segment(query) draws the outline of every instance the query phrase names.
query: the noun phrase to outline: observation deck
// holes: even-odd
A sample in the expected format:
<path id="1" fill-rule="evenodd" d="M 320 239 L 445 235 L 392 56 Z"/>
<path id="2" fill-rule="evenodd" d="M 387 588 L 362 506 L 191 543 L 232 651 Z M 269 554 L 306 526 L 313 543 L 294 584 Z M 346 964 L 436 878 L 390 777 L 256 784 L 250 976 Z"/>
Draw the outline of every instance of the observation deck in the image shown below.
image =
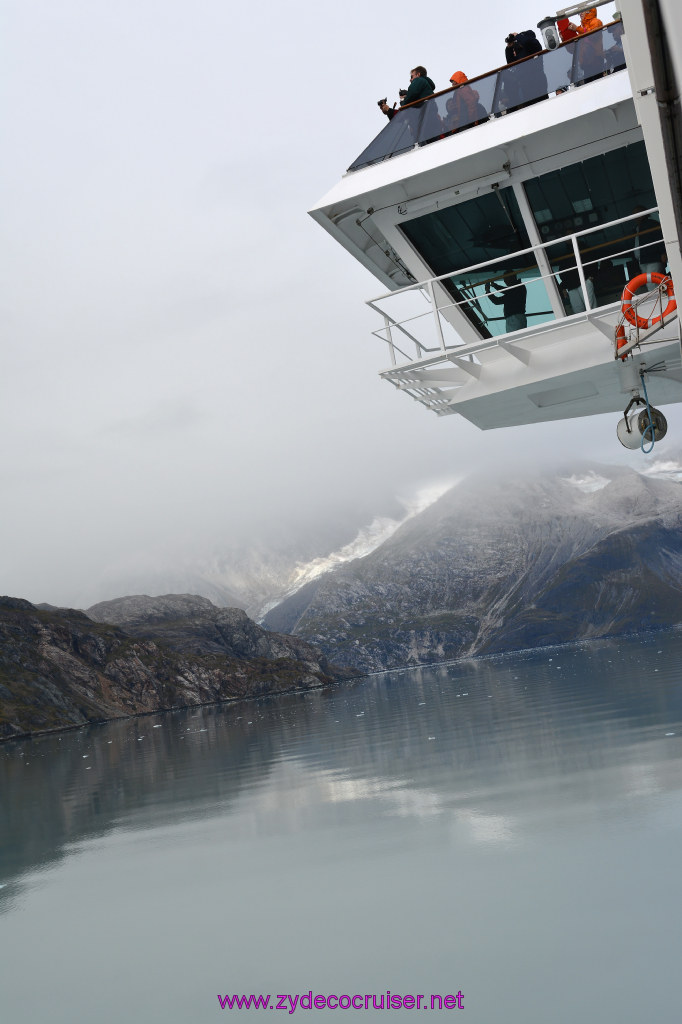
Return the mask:
<path id="1" fill-rule="evenodd" d="M 682 400 L 682 368 L 679 321 L 675 313 L 645 337 L 629 335 L 635 350 L 626 363 L 615 359 L 614 339 L 624 285 L 640 270 L 669 270 L 668 250 L 679 258 L 679 244 L 668 214 L 669 199 L 664 158 L 655 131 L 644 131 L 649 95 L 633 86 L 624 25 L 619 20 L 574 40 L 479 77 L 399 111 L 354 161 L 339 183 L 310 214 L 389 289 L 368 303 L 382 319 L 374 334 L 387 346 L 388 363 L 381 376 L 440 416 L 459 413 L 483 429 L 622 410 L 641 370 L 650 374 L 649 392 L 656 405 Z"/>

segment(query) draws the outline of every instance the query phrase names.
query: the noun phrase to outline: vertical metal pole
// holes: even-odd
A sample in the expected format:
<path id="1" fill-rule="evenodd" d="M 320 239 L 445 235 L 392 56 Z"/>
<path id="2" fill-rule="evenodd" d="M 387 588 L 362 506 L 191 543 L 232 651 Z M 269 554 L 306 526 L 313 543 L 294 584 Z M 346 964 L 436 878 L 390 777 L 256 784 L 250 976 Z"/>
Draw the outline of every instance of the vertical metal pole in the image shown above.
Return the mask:
<path id="1" fill-rule="evenodd" d="M 495 84 L 489 117 L 497 116 L 496 108 L 499 101 L 499 96 L 501 89 L 502 75 L 498 72 Z"/>
<path id="2" fill-rule="evenodd" d="M 432 305 L 436 323 L 437 333 L 440 340 L 440 346 L 442 351 L 445 352 L 446 348 L 440 317 L 435 295 L 434 285 L 432 280 L 427 282 L 427 287 Z"/>
<path id="3" fill-rule="evenodd" d="M 386 334 L 386 338 L 389 348 L 390 357 L 392 367 L 397 365 L 396 361 L 395 350 L 392 341 L 392 336 L 389 316 L 384 315 L 384 319 Z"/>
<path id="4" fill-rule="evenodd" d="M 586 310 L 591 310 L 592 308 L 586 286 L 586 281 L 580 255 L 579 248 L 576 236 L 572 234 L 571 239 L 582 289 Z"/>

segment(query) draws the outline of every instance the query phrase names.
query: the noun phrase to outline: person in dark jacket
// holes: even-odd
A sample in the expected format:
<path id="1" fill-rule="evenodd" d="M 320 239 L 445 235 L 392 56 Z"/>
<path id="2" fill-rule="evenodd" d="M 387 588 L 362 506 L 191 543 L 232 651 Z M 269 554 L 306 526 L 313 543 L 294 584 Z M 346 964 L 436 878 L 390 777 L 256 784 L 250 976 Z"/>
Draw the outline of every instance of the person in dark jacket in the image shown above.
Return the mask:
<path id="1" fill-rule="evenodd" d="M 488 297 L 494 304 L 503 306 L 503 313 L 506 323 L 506 331 L 510 332 L 526 328 L 527 324 L 526 309 L 526 299 L 527 291 L 520 279 L 512 270 L 504 274 L 504 291 L 501 296 L 492 294 L 491 287 L 500 288 L 494 281 L 486 283 L 485 290 Z"/>
<path id="2" fill-rule="evenodd" d="M 512 32 L 506 38 L 505 59 L 507 64 L 517 61 L 542 51 L 542 46 L 533 30 L 526 30 L 520 33 Z"/>
<path id="3" fill-rule="evenodd" d="M 433 82 L 427 75 L 426 69 L 422 66 L 417 66 L 410 72 L 410 84 L 407 91 L 400 101 L 401 108 L 408 106 L 402 117 L 409 118 L 410 128 L 416 141 L 421 146 L 440 138 L 442 134 L 442 125 L 436 104 L 425 104 L 421 102 L 434 94 L 435 86 Z"/>
<path id="4" fill-rule="evenodd" d="M 435 92 L 435 85 L 432 80 L 428 77 L 426 69 L 422 66 L 418 66 L 410 71 L 410 85 L 405 95 L 401 97 L 400 104 L 403 106 L 428 97 Z"/>
<path id="5" fill-rule="evenodd" d="M 503 106 L 508 110 L 514 110 L 547 98 L 547 81 L 543 65 L 543 56 L 536 56 L 542 53 L 542 46 L 533 30 L 526 30 L 520 33 L 512 32 L 506 38 L 505 59 L 508 64 L 513 64 L 526 58 L 533 57 L 522 65 L 502 72 L 502 86 L 501 93 Z"/>

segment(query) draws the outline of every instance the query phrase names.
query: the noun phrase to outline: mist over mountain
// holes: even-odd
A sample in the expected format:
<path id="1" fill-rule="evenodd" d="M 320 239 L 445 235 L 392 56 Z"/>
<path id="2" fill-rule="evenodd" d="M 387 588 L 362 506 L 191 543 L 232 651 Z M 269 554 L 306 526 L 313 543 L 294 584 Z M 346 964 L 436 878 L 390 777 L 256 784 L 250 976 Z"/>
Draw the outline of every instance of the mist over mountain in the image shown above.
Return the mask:
<path id="1" fill-rule="evenodd" d="M 312 581 L 268 612 L 263 623 L 269 628 L 304 636 L 339 663 L 367 671 L 659 628 L 682 622 L 682 472 L 678 457 L 646 465 L 646 475 L 627 468 L 574 464 L 552 474 L 545 470 L 521 477 L 468 479 L 399 527 L 388 539 L 366 557 L 341 565 Z"/>
<path id="2" fill-rule="evenodd" d="M 422 511 L 452 485 L 452 479 L 427 483 L 408 496 L 385 498 L 376 509 L 364 502 L 352 503 L 336 510 L 336 514 L 320 516 L 313 525 L 305 516 L 296 530 L 289 524 L 271 527 L 259 540 L 232 547 L 228 543 L 207 556 L 180 560 L 166 566 L 143 565 L 133 568 L 125 567 L 117 578 L 109 581 L 108 588 L 116 594 L 143 594 L 154 596 L 169 594 L 194 594 L 208 599 L 219 607 L 239 607 L 259 622 L 267 611 L 310 581 L 319 577 L 334 567 L 370 553 L 394 533 L 399 526 Z"/>

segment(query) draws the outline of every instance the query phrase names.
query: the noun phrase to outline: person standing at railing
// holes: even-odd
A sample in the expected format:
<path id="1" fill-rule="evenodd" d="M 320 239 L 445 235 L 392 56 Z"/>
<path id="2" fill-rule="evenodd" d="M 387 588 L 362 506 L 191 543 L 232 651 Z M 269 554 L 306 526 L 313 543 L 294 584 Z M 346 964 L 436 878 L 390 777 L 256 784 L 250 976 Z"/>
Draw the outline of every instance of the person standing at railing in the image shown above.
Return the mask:
<path id="1" fill-rule="evenodd" d="M 595 31 L 603 28 L 603 23 L 597 16 L 596 7 L 582 12 L 580 16 L 581 22 L 579 26 L 570 23 L 580 36 L 594 33 L 591 38 L 579 43 L 578 61 L 581 72 L 581 84 L 600 76 L 604 73 L 605 66 L 602 33 Z"/>
<path id="2" fill-rule="evenodd" d="M 485 290 L 488 297 L 494 304 L 503 306 L 503 314 L 505 319 L 507 332 L 517 331 L 527 327 L 526 304 L 527 290 L 513 270 L 503 276 L 504 286 L 503 290 L 495 281 L 485 283 Z M 502 289 L 503 295 L 492 294 L 491 288 Z"/>
<path id="3" fill-rule="evenodd" d="M 510 32 L 505 39 L 505 60 L 508 65 L 532 56 L 534 59 L 525 61 L 523 65 L 503 72 L 501 100 L 507 111 L 514 110 L 534 103 L 547 98 L 547 81 L 543 66 L 542 45 L 533 30 L 525 30 L 519 33 Z"/>
<path id="4" fill-rule="evenodd" d="M 461 71 L 457 71 L 450 78 L 452 85 L 456 87 L 446 103 L 446 115 L 442 122 L 445 133 L 454 133 L 463 128 L 473 126 L 488 118 L 486 110 L 480 102 L 479 93 L 468 84 L 467 76 Z"/>
<path id="5" fill-rule="evenodd" d="M 570 22 L 568 18 L 564 16 L 564 18 L 557 20 L 557 28 L 562 42 L 567 42 L 578 37 L 579 33 L 577 26 Z"/>
<path id="6" fill-rule="evenodd" d="M 435 83 L 428 77 L 426 69 L 422 66 L 417 66 L 410 71 L 410 84 L 405 94 L 400 100 L 400 105 L 403 106 L 425 98 L 431 95 L 435 92 Z"/>

